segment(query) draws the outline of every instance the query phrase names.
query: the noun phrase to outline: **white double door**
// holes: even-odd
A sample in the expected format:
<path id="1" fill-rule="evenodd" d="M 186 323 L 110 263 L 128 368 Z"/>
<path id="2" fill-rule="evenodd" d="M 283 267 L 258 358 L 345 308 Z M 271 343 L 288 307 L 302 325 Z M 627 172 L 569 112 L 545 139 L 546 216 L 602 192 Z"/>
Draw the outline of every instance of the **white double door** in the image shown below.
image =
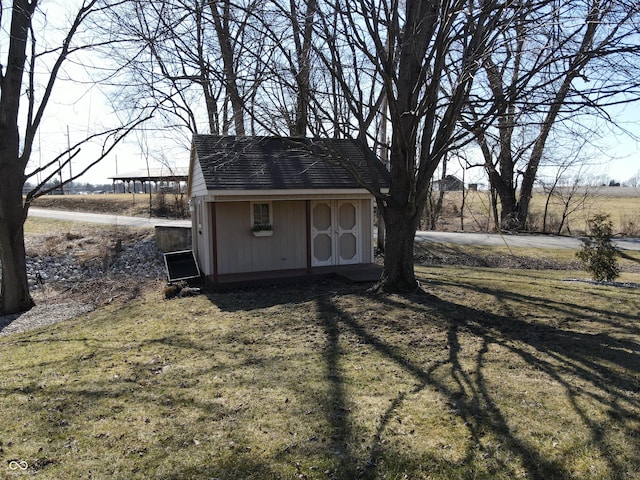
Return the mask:
<path id="1" fill-rule="evenodd" d="M 360 214 L 357 203 L 353 201 L 330 200 L 311 202 L 311 234 L 312 266 L 324 266 L 353 264 L 360 263 L 361 258 L 360 225 Z"/>

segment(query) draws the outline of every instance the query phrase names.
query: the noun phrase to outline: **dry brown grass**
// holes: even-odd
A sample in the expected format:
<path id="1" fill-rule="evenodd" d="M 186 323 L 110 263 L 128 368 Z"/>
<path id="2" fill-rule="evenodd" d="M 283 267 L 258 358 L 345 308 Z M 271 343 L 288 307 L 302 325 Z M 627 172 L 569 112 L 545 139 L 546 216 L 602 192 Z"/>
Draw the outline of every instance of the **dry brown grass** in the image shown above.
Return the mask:
<path id="1" fill-rule="evenodd" d="M 169 194 L 162 195 L 152 194 L 150 199 L 149 194 L 90 194 L 88 195 L 48 195 L 39 197 L 32 202 L 32 206 L 42 208 L 49 208 L 62 210 L 94 212 L 99 213 L 110 213 L 131 216 L 149 216 L 149 211 L 154 216 L 161 216 L 178 217 L 178 210 L 187 214 L 189 213 L 186 207 L 186 197 L 180 197 L 179 195 Z"/>
<path id="2" fill-rule="evenodd" d="M 485 246 L 461 245 L 419 242 L 414 245 L 415 263 L 424 266 L 449 266 L 472 267 L 499 268 L 525 270 L 561 270 L 566 272 L 573 271 L 583 271 L 583 266 L 576 255 L 576 250 L 553 248 L 546 249 L 536 248 L 524 248 Z M 620 251 L 617 260 L 621 272 L 640 273 L 640 251 Z"/>
<path id="3" fill-rule="evenodd" d="M 628 236 L 640 236 L 640 189 L 616 187 L 601 187 L 588 194 L 578 208 L 569 216 L 562 233 L 570 233 L 574 235 L 583 235 L 587 230 L 587 220 L 597 213 L 610 214 L 615 233 Z M 463 212 L 464 231 L 490 231 L 494 229 L 493 225 L 489 193 L 485 191 L 467 192 L 464 209 L 462 209 L 462 192 L 446 192 L 445 197 L 443 214 L 438 223 L 438 229 L 458 231 L 462 230 L 460 212 Z M 532 231 L 542 231 L 546 195 L 537 192 L 532 199 L 530 211 L 530 226 Z M 547 231 L 553 233 L 557 231 L 562 213 L 563 205 L 557 202 L 551 202 L 547 220 Z"/>
<path id="4" fill-rule="evenodd" d="M 119 226 L 119 225 L 108 226 L 78 222 L 69 222 L 35 217 L 27 219 L 25 223 L 25 241 L 28 255 L 46 255 L 53 256 L 71 252 L 80 264 L 99 258 L 104 258 L 113 253 L 117 242 L 133 243 L 137 240 L 152 236 L 155 232 L 151 229 Z"/>
<path id="5" fill-rule="evenodd" d="M 562 232 L 577 235 L 585 235 L 587 228 L 587 220 L 597 213 L 611 214 L 615 234 L 627 236 L 640 236 L 640 189 L 619 187 L 599 187 L 585 196 L 584 201 L 574 212 L 570 214 Z M 37 207 L 84 211 L 116 213 L 122 215 L 149 216 L 149 196 L 145 194 L 101 194 L 97 195 L 47 196 L 36 199 L 33 204 Z M 494 231 L 489 194 L 485 191 L 469 192 L 467 196 L 462 210 L 462 194 L 458 192 L 446 192 L 442 215 L 437 224 L 437 229 L 447 231 L 479 231 Z M 532 231 L 542 231 L 544 206 L 546 201 L 546 195 L 537 192 L 532 199 L 530 214 L 530 227 Z M 547 223 L 547 232 L 555 233 L 559 225 L 563 204 L 552 201 L 548 214 Z M 170 216 L 175 216 L 176 200 L 174 195 L 168 194 L 164 196 Z M 158 196 L 153 195 L 151 202 L 152 215 L 158 212 Z M 463 216 L 461 223 L 461 211 Z"/>
<path id="6" fill-rule="evenodd" d="M 164 301 L 159 287 L 140 291 L 136 301 L 119 301 L 117 284 L 110 287 L 115 300 L 87 315 L 41 329 L 0 338 L 0 476 L 15 478 L 19 472 L 9 468 L 26 461 L 27 473 L 37 478 L 184 479 L 439 479 L 464 478 L 497 479 L 640 479 L 640 328 L 638 324 L 640 273 L 624 272 L 620 280 L 637 286 L 629 289 L 567 280 L 588 275 L 563 269 L 573 253 L 430 245 L 418 258 L 441 257 L 443 266 L 419 265 L 415 268 L 423 289 L 412 295 L 371 295 L 365 288 L 335 282 L 239 291 Z M 52 235 L 56 227 L 63 235 L 47 248 L 77 247 L 91 230 L 97 236 L 104 226 L 82 226 L 79 232 L 69 224 L 40 220 L 27 224 L 29 235 Z M 449 266 L 454 259 L 517 262 L 479 266 Z M 521 269 L 523 259 L 544 270 Z"/>

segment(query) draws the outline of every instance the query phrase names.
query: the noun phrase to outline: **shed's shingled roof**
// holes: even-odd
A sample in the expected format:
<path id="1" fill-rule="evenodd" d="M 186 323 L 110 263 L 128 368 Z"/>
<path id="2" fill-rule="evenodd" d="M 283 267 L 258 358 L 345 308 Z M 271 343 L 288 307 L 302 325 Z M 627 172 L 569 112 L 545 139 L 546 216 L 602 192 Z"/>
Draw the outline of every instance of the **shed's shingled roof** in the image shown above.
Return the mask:
<path id="1" fill-rule="evenodd" d="M 356 170 L 364 182 L 373 185 L 373 176 L 363 154 L 354 141 L 343 139 L 318 140 L 314 139 L 271 137 L 245 137 L 202 135 L 193 135 L 193 145 L 205 179 L 207 190 L 268 190 L 291 189 L 346 189 L 363 188 L 348 171 L 334 160 L 338 158 Z M 381 187 L 388 187 L 388 173 L 382 163 L 376 160 L 373 165 Z"/>

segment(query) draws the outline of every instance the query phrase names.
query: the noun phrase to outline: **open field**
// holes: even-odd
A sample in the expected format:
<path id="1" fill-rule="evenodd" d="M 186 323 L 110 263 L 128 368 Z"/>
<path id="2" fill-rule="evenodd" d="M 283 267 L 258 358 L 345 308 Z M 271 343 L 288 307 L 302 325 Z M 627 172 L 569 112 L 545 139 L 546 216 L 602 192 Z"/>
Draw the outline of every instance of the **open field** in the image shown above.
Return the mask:
<path id="1" fill-rule="evenodd" d="M 587 219 L 598 213 L 608 213 L 614 225 L 614 232 L 618 235 L 631 236 L 635 237 L 640 236 L 640 188 L 610 187 L 598 187 L 588 192 L 584 190 L 577 192 L 571 201 L 569 214 L 562 230 L 562 234 L 583 235 L 587 229 Z M 462 230 L 462 223 L 465 231 L 493 231 L 490 195 L 485 191 L 469 191 L 466 196 L 464 210 L 462 206 L 462 192 L 445 192 L 443 214 L 438 223 L 438 230 Z M 532 199 L 530 211 L 530 230 L 538 232 L 543 231 L 545 205 L 548 197 L 542 193 L 536 193 Z M 547 215 L 546 232 L 557 233 L 564 206 L 560 200 L 556 199 L 550 202 Z"/>
<path id="2" fill-rule="evenodd" d="M 419 251 L 417 271 L 423 290 L 411 295 L 372 296 L 365 288 L 336 282 L 249 290 L 162 301 L 160 285 L 129 301 L 112 301 L 91 313 L 46 327 L 0 338 L 0 477 L 19 478 L 21 473 L 44 479 L 76 478 L 143 479 L 394 479 L 511 478 L 556 479 L 640 479 L 640 300 L 638 256 L 629 258 L 621 278 L 629 287 L 585 284 L 586 273 L 568 269 L 574 260 L 572 252 L 508 251 L 493 248 L 432 246 Z M 42 234 L 45 230 L 28 221 L 28 235 Z M 454 257 L 471 264 L 485 267 L 450 266 Z M 66 224 L 46 223 L 50 231 L 70 229 Z"/>

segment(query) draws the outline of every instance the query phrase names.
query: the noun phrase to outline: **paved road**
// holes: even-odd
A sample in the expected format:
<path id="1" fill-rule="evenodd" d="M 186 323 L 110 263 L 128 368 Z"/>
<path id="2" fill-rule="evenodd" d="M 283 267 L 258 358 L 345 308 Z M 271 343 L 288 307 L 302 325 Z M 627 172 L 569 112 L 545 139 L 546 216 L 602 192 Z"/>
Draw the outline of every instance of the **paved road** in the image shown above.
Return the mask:
<path id="1" fill-rule="evenodd" d="M 429 232 L 417 232 L 416 237 L 416 241 L 421 241 L 439 243 L 448 243 L 474 245 L 506 246 L 513 247 L 548 248 L 556 248 L 577 249 L 581 247 L 581 242 L 579 238 L 547 235 L 526 235 L 471 233 L 437 232 L 427 231 Z M 614 242 L 621 250 L 640 250 L 640 238 L 627 238 L 623 239 L 615 239 Z"/>
<path id="2" fill-rule="evenodd" d="M 559 248 L 578 249 L 581 245 L 580 239 L 570 237 L 562 237 L 547 235 L 507 235 L 475 233 L 436 232 L 430 231 L 419 231 L 416 235 L 416 241 L 439 243 L 449 243 L 467 245 L 480 245 L 539 248 Z M 29 208 L 29 216 L 91 223 L 110 224 L 139 227 L 172 226 L 191 227 L 191 220 L 172 220 L 156 218 L 129 217 L 125 216 L 53 210 L 36 208 Z M 623 250 L 640 250 L 640 238 L 615 239 L 616 245 Z"/>
<path id="3" fill-rule="evenodd" d="M 143 227 L 152 228 L 156 226 L 174 226 L 191 227 L 191 220 L 174 220 L 162 218 L 155 218 L 133 217 L 117 215 L 80 212 L 66 211 L 35 208 L 29 208 L 29 216 L 71 221 L 90 223 L 108 224 L 137 227 Z"/>

